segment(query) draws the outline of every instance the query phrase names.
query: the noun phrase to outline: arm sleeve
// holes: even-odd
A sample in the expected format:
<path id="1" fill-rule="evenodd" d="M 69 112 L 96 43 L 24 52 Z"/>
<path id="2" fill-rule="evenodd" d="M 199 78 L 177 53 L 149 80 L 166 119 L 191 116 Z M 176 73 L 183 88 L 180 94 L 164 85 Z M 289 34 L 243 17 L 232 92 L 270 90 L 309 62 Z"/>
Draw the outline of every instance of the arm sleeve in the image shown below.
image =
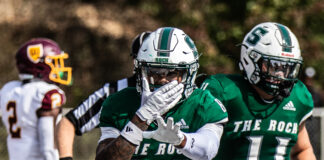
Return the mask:
<path id="1" fill-rule="evenodd" d="M 82 135 L 82 134 L 91 130 L 98 126 L 99 122 L 99 118 L 102 104 L 106 98 L 109 94 L 109 83 L 106 83 L 103 87 L 93 93 L 85 100 L 78 106 L 73 109 L 66 114 L 66 118 L 72 123 L 75 128 L 75 131 L 76 135 Z"/>
<path id="2" fill-rule="evenodd" d="M 223 131 L 223 125 L 218 123 L 208 123 L 198 130 L 197 132 L 193 133 L 185 133 L 187 140 L 186 144 L 184 148 L 180 149 L 184 155 L 192 159 L 203 160 L 209 160 L 216 156 L 219 147 L 220 141 Z"/>
<path id="3" fill-rule="evenodd" d="M 54 148 L 54 117 L 50 116 L 43 116 L 45 117 L 40 117 L 38 121 L 38 129 L 37 127 L 39 137 L 40 147 L 41 150 L 45 158 L 45 160 L 56 160 L 59 158 L 57 149 Z"/>

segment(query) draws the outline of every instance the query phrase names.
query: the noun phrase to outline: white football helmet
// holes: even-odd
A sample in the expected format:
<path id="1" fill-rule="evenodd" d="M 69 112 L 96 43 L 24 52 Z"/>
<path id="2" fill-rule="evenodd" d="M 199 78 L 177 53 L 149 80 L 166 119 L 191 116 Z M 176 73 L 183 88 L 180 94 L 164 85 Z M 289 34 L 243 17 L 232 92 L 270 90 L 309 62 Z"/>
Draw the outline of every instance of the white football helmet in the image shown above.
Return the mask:
<path id="1" fill-rule="evenodd" d="M 297 80 L 303 61 L 300 51 L 298 40 L 288 27 L 281 24 L 269 22 L 259 24 L 252 29 L 245 37 L 242 44 L 241 49 L 240 61 L 239 65 L 244 74 L 245 78 L 252 84 L 260 88 L 270 95 L 280 98 L 289 96 L 292 88 Z"/>
<path id="2" fill-rule="evenodd" d="M 140 93 L 142 90 L 142 77 L 148 78 L 148 74 L 153 72 L 157 74 L 164 74 L 166 75 L 175 71 L 180 71 L 182 75 L 182 83 L 184 83 L 184 93 L 183 95 L 187 98 L 192 92 L 195 87 L 194 83 L 195 79 L 199 66 L 198 60 L 199 58 L 198 52 L 194 43 L 190 37 L 181 30 L 177 28 L 167 27 L 162 27 L 153 32 L 146 38 L 141 46 L 137 57 L 135 61 L 135 70 L 137 74 L 137 88 Z M 154 84 L 153 80 L 149 79 L 150 87 L 152 91 L 160 86 Z"/>

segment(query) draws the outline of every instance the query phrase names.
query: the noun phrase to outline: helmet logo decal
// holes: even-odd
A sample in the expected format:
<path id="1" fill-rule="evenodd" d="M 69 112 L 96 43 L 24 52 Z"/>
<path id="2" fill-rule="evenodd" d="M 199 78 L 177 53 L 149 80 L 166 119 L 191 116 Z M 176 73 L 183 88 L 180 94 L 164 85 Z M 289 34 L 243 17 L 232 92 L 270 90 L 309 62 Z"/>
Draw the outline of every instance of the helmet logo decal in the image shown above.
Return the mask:
<path id="1" fill-rule="evenodd" d="M 160 56 L 164 57 L 168 57 L 170 56 L 169 54 L 171 53 L 167 52 L 163 52 L 166 51 L 170 50 L 171 40 L 174 29 L 175 28 L 170 28 L 168 27 L 163 29 L 162 30 L 160 34 L 158 46 L 159 51 L 160 50 L 162 50 L 157 53 L 159 57 Z"/>
<path id="2" fill-rule="evenodd" d="M 284 26 L 280 24 L 276 24 L 276 25 L 278 28 L 281 34 L 282 41 L 281 39 L 282 51 L 285 52 L 290 52 L 291 54 L 292 50 L 292 44 L 291 39 L 289 33 L 289 31 Z M 278 36 L 277 39 L 279 40 Z"/>
<path id="3" fill-rule="evenodd" d="M 34 45 L 29 45 L 27 48 L 27 55 L 30 61 L 34 63 L 38 63 L 39 62 L 41 57 L 43 57 L 44 52 L 43 47 L 43 45 L 41 44 L 38 44 Z"/>
<path id="4" fill-rule="evenodd" d="M 268 34 L 268 31 L 261 27 L 256 27 L 258 28 L 254 29 L 248 37 L 246 41 L 248 44 L 249 42 L 249 44 L 254 46 L 255 45 L 260 41 L 262 35 L 263 37 L 267 32 Z"/>
<path id="5" fill-rule="evenodd" d="M 168 58 L 156 58 L 155 61 L 161 63 L 168 63 Z"/>
<path id="6" fill-rule="evenodd" d="M 198 53 L 197 49 L 193 41 L 189 36 L 185 36 L 185 41 L 193 51 L 193 52 L 196 59 L 198 55 Z M 189 54 L 185 52 L 183 52 L 186 54 Z"/>

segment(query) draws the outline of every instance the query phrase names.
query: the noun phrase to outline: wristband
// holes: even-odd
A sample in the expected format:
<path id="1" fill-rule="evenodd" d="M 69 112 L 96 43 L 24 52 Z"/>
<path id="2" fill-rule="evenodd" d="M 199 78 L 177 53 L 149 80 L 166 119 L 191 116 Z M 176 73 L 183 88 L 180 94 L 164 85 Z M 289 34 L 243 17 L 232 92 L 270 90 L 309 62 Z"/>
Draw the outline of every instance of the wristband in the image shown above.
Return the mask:
<path id="1" fill-rule="evenodd" d="M 133 144 L 137 145 L 141 145 L 140 144 L 143 139 L 143 136 L 142 135 L 143 131 L 130 121 L 129 121 L 124 128 L 121 133 L 121 137 L 122 136 L 127 140 Z"/>

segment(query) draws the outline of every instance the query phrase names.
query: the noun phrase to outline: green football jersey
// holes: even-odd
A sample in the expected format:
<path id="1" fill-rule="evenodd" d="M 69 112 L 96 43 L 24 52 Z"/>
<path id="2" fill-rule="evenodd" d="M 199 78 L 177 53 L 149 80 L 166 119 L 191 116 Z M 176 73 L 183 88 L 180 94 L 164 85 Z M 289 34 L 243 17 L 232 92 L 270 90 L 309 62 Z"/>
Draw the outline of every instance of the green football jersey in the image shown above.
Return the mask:
<path id="1" fill-rule="evenodd" d="M 264 103 L 249 83 L 242 75 L 232 75 L 216 74 L 206 79 L 200 88 L 208 90 L 225 105 L 228 113 L 229 120 L 225 127 L 218 153 L 215 159 L 227 160 L 238 159 L 242 160 L 249 159 L 257 160 L 258 159 L 272 160 L 277 159 L 290 159 L 289 154 L 292 147 L 296 144 L 298 133 L 298 128 L 301 123 L 311 115 L 313 107 L 313 103 L 311 95 L 308 91 L 303 83 L 299 81 L 295 84 L 289 97 L 283 99 L 281 102 L 277 101 L 271 104 Z"/>
<path id="2" fill-rule="evenodd" d="M 222 122 L 227 119 L 227 113 L 223 105 L 208 92 L 200 89 L 196 89 L 187 99 L 177 105 L 165 114 L 165 119 L 168 117 L 173 117 L 175 123 L 180 123 L 181 131 L 189 133 L 190 132 L 195 132 L 207 123 L 211 123 Z M 133 117 L 135 113 L 140 106 L 141 97 L 134 87 L 129 87 L 108 97 L 104 102 L 100 118 L 100 127 L 113 127 L 118 129 L 121 131 L 129 120 Z M 152 160 L 163 159 L 163 160 L 168 159 L 176 160 L 189 159 L 179 152 L 181 151 L 176 149 L 173 145 L 156 141 L 152 139 L 144 139 L 136 149 L 133 159 L 148 159 Z M 155 122 L 149 126 L 148 130 L 152 131 L 158 129 Z"/>

